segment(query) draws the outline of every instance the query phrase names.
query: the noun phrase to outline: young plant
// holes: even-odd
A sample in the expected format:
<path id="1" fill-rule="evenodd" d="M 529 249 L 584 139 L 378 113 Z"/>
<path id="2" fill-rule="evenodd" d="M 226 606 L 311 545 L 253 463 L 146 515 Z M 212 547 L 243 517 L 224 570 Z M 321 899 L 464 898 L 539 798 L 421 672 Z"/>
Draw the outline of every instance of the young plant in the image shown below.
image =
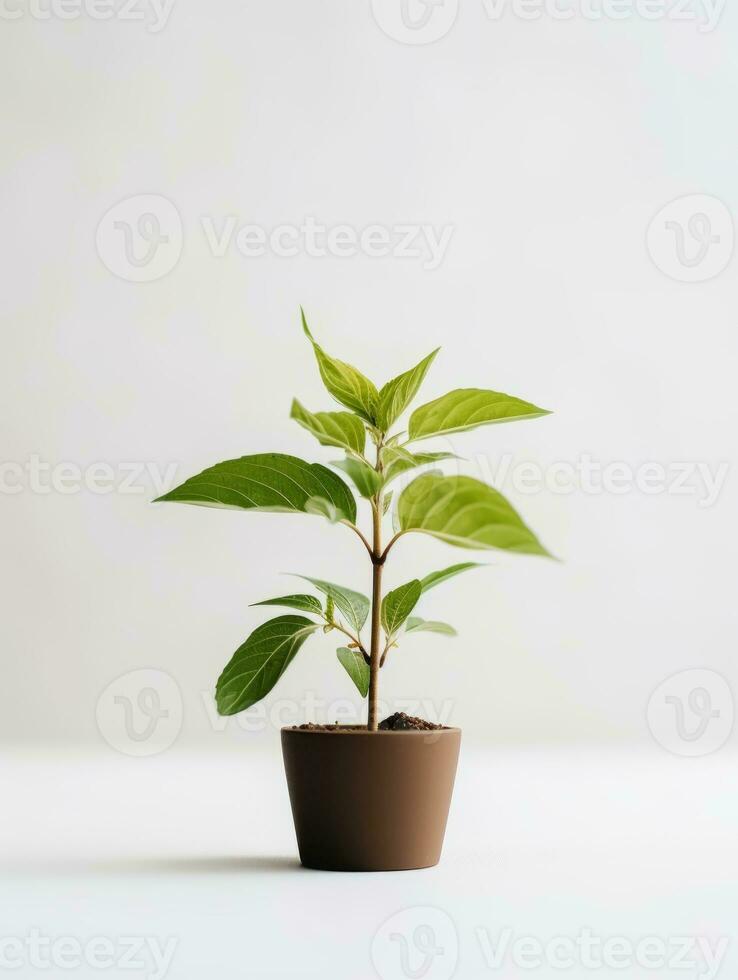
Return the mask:
<path id="1" fill-rule="evenodd" d="M 357 524 L 357 499 L 345 480 L 327 466 L 280 453 L 251 455 L 218 463 L 157 499 L 237 509 L 315 514 L 346 526 L 362 541 L 372 566 L 372 597 L 320 579 L 302 576 L 323 598 L 303 592 L 265 600 L 254 605 L 287 607 L 300 613 L 279 616 L 258 627 L 236 651 L 217 682 L 216 701 L 220 715 L 234 715 L 259 701 L 273 688 L 309 636 L 317 631 L 341 633 L 344 640 L 336 655 L 363 698 L 368 696 L 368 730 L 377 730 L 379 672 L 401 635 L 425 631 L 456 635 L 452 626 L 411 615 L 422 595 L 445 580 L 477 566 L 476 562 L 462 562 L 418 578 L 382 595 L 382 575 L 387 558 L 400 536 L 419 531 L 464 549 L 495 549 L 545 556 L 549 554 L 506 499 L 497 490 L 473 478 L 427 471 L 410 482 L 393 502 L 392 482 L 403 473 L 453 456 L 447 452 L 417 451 L 412 444 L 437 436 L 446 436 L 489 424 L 536 418 L 550 414 L 528 402 L 490 389 L 459 388 L 413 410 L 405 433 L 391 431 L 414 399 L 438 350 L 379 389 L 356 368 L 328 355 L 314 339 L 302 311 L 303 330 L 313 348 L 322 381 L 332 397 L 349 411 L 312 413 L 294 399 L 290 416 L 324 445 L 345 451 L 345 458 L 330 464 L 345 474 L 371 510 L 371 533 L 366 537 Z M 394 503 L 393 534 L 386 546 L 383 540 L 383 519 Z M 368 618 L 370 625 L 368 641 L 361 635 Z M 366 456 L 367 435 L 373 447 L 372 458 Z"/>

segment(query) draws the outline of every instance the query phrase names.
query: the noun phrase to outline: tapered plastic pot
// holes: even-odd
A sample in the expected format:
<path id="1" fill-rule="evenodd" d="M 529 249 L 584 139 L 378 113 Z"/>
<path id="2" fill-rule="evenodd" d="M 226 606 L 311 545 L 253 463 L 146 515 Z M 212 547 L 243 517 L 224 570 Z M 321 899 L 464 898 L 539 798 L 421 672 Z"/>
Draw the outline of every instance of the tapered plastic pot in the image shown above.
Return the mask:
<path id="1" fill-rule="evenodd" d="M 360 727 L 313 730 L 288 727 L 281 730 L 282 749 L 301 864 L 309 868 L 338 871 L 388 871 L 418 869 L 436 865 L 440 858 L 457 766 L 461 735 L 459 728 L 446 728 L 434 731 L 369 731 Z"/>

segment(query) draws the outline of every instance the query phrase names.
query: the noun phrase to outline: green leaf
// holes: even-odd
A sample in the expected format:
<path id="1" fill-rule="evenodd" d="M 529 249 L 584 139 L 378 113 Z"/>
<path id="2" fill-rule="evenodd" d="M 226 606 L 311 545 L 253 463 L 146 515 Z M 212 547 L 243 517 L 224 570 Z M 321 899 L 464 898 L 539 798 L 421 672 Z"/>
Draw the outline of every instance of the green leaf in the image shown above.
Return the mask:
<path id="1" fill-rule="evenodd" d="M 438 621 L 431 621 L 416 617 L 408 617 L 405 633 L 418 632 L 431 632 L 449 636 L 454 636 L 458 635 L 456 630 L 450 625 L 446 623 Z"/>
<path id="2" fill-rule="evenodd" d="M 305 334 L 312 343 L 322 381 L 329 392 L 338 402 L 351 410 L 371 424 L 375 423 L 378 394 L 375 385 L 353 366 L 327 355 L 314 339 L 307 324 L 304 312 L 301 307 L 302 326 Z"/>
<path id="3" fill-rule="evenodd" d="M 370 675 L 370 669 L 363 656 L 359 651 L 344 647 L 337 650 L 337 656 L 339 661 L 345 669 L 361 694 L 362 698 L 366 697 L 369 689 Z"/>
<path id="4" fill-rule="evenodd" d="M 279 512 L 316 513 L 311 500 L 325 500 L 334 510 L 339 520 L 356 521 L 356 500 L 348 487 L 339 476 L 321 464 L 310 464 L 294 456 L 276 453 L 246 456 L 218 463 L 186 481 L 178 487 L 159 497 L 157 501 L 174 501 L 209 506 Z"/>
<path id="5" fill-rule="evenodd" d="M 323 612 L 322 605 L 319 599 L 309 594 L 295 594 L 278 598 L 274 598 L 251 604 L 253 606 L 271 606 L 271 605 L 288 607 L 315 614 L 322 616 Z"/>
<path id="6" fill-rule="evenodd" d="M 440 348 L 437 348 L 412 369 L 386 383 L 379 392 L 376 416 L 376 424 L 383 432 L 387 431 L 408 406 L 415 396 L 429 368 Z"/>
<path id="7" fill-rule="evenodd" d="M 335 602 L 335 604 L 358 633 L 366 621 L 370 608 L 370 601 L 365 595 L 335 584 L 306 576 L 296 576 L 310 582 L 324 594 Z"/>
<path id="8" fill-rule="evenodd" d="M 369 498 L 373 497 L 382 485 L 382 477 L 378 472 L 366 463 L 348 457 L 347 459 L 331 462 L 332 465 L 341 469 L 349 476 L 362 497 Z"/>
<path id="9" fill-rule="evenodd" d="M 446 452 L 427 452 L 413 453 L 403 447 L 385 448 L 381 456 L 385 467 L 384 471 L 385 484 L 407 471 L 421 466 L 451 458 L 459 458 L 452 453 Z"/>
<path id="10" fill-rule="evenodd" d="M 382 624 L 388 636 L 393 636 L 412 611 L 421 595 L 421 583 L 417 579 L 409 582 L 388 593 L 383 600 L 381 610 L 381 616 Z"/>
<path id="11" fill-rule="evenodd" d="M 366 431 L 362 422 L 357 416 L 349 412 L 325 412 L 311 413 L 300 404 L 295 398 L 292 404 L 290 417 L 317 438 L 321 445 L 341 448 L 359 455 L 363 454 L 366 441 Z"/>
<path id="12" fill-rule="evenodd" d="M 337 523 L 345 518 L 344 512 L 339 511 L 333 502 L 321 497 L 311 497 L 306 501 L 305 508 L 306 513 L 324 517 L 331 523 Z"/>
<path id="13" fill-rule="evenodd" d="M 393 496 L 393 491 L 390 491 L 384 495 L 383 500 L 382 510 L 383 516 L 386 515 L 391 505 Z"/>
<path id="14" fill-rule="evenodd" d="M 421 591 L 424 593 L 446 580 L 471 568 L 482 567 L 481 563 L 473 562 L 466 562 L 453 565 L 441 570 L 430 573 L 421 580 Z"/>
<path id="15" fill-rule="evenodd" d="M 481 425 L 506 422 L 527 418 L 535 418 L 551 414 L 548 411 L 509 395 L 488 390 L 468 388 L 455 390 L 415 410 L 410 417 L 408 433 L 410 441 L 469 430 Z"/>
<path id="16" fill-rule="evenodd" d="M 401 530 L 423 532 L 460 547 L 476 549 L 498 549 L 551 557 L 509 502 L 495 489 L 470 477 L 460 476 L 444 476 L 432 473 L 419 477 L 406 487 L 400 497 L 397 510 Z"/>
<path id="17" fill-rule="evenodd" d="M 237 650 L 221 674 L 216 687 L 216 701 L 219 714 L 230 715 L 240 712 L 259 701 L 271 690 L 287 668 L 307 637 L 320 627 L 303 616 L 285 615 L 271 620 L 256 629 Z"/>

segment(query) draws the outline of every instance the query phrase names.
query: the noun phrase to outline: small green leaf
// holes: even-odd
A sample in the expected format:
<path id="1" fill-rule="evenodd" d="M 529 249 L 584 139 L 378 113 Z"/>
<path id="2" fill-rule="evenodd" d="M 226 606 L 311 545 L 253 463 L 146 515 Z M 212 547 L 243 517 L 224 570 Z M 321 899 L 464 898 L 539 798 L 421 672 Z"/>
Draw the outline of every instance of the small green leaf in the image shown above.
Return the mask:
<path id="1" fill-rule="evenodd" d="M 386 515 L 391 505 L 392 500 L 393 496 L 393 491 L 390 491 L 384 495 L 383 500 L 383 504 L 382 508 L 383 516 Z"/>
<path id="2" fill-rule="evenodd" d="M 336 584 L 305 576 L 297 575 L 310 582 L 330 599 L 332 599 L 351 625 L 359 632 L 366 621 L 370 607 L 370 600 L 364 595 Z"/>
<path id="3" fill-rule="evenodd" d="M 399 499 L 397 513 L 401 531 L 416 531 L 426 533 L 459 547 L 475 549 L 497 549 L 551 557 L 509 502 L 495 489 L 469 477 L 444 476 L 430 473 L 419 477 L 406 487 Z"/>
<path id="4" fill-rule="evenodd" d="M 262 699 L 274 686 L 289 665 L 301 646 L 310 634 L 320 627 L 303 616 L 285 615 L 271 620 L 256 629 L 236 651 L 218 679 L 216 690 L 216 701 L 219 714 L 230 715 L 240 712 Z"/>
<path id="5" fill-rule="evenodd" d="M 358 460 L 348 458 L 338 461 L 332 461 L 331 465 L 341 469 L 347 474 L 354 484 L 362 497 L 367 498 L 373 497 L 382 486 L 382 477 L 377 471 L 367 464 Z"/>
<path id="6" fill-rule="evenodd" d="M 453 565 L 441 570 L 430 573 L 421 580 L 421 591 L 424 593 L 450 578 L 467 570 L 478 567 L 482 567 L 481 563 L 473 562 L 466 562 Z"/>
<path id="7" fill-rule="evenodd" d="M 325 412 L 311 413 L 300 404 L 298 400 L 293 399 L 290 417 L 317 438 L 321 445 L 341 448 L 359 455 L 363 454 L 366 441 L 366 431 L 363 423 L 356 415 L 349 412 Z"/>
<path id="8" fill-rule="evenodd" d="M 310 464 L 296 457 L 278 453 L 270 453 L 247 456 L 219 463 L 205 470 L 156 500 L 182 502 L 207 506 L 280 512 L 325 513 L 307 505 L 312 499 L 325 500 L 331 505 L 338 519 L 354 523 L 356 519 L 356 500 L 348 487 L 339 476 L 320 464 Z"/>
<path id="9" fill-rule="evenodd" d="M 385 448 L 382 455 L 384 467 L 385 484 L 405 472 L 418 467 L 452 458 L 458 458 L 453 453 L 445 452 L 427 452 L 413 453 L 403 447 Z"/>
<path id="10" fill-rule="evenodd" d="M 393 379 L 383 386 L 379 393 L 377 406 L 376 425 L 385 433 L 405 410 L 416 395 L 429 368 L 440 348 L 437 348 L 412 369 Z"/>
<path id="11" fill-rule="evenodd" d="M 386 594 L 383 600 L 381 610 L 381 616 L 382 624 L 388 636 L 394 635 L 399 628 L 413 610 L 421 594 L 421 584 L 419 580 L 413 580 Z"/>
<path id="12" fill-rule="evenodd" d="M 303 330 L 313 346 L 321 378 L 327 390 L 338 402 L 351 410 L 371 424 L 375 423 L 378 393 L 374 384 L 353 366 L 327 355 L 314 339 L 307 324 L 304 312 L 301 308 Z"/>
<path id="13" fill-rule="evenodd" d="M 417 617 L 408 617 L 405 633 L 420 632 L 431 632 L 449 636 L 454 636 L 458 635 L 456 630 L 450 625 L 444 622 L 427 620 Z"/>
<path id="14" fill-rule="evenodd" d="M 272 606 L 270 605 L 289 607 L 321 616 L 323 612 L 322 605 L 319 599 L 309 594 L 295 594 L 278 598 L 274 598 L 251 604 L 253 606 Z"/>
<path id="15" fill-rule="evenodd" d="M 337 650 L 337 655 L 338 659 L 361 694 L 362 698 L 366 697 L 368 693 L 370 680 L 370 669 L 363 655 L 360 651 L 344 647 Z"/>
<path id="16" fill-rule="evenodd" d="M 506 422 L 527 418 L 535 418 L 551 414 L 548 411 L 509 395 L 488 390 L 470 388 L 455 390 L 415 410 L 410 417 L 408 433 L 411 441 L 468 430 L 481 425 Z"/>

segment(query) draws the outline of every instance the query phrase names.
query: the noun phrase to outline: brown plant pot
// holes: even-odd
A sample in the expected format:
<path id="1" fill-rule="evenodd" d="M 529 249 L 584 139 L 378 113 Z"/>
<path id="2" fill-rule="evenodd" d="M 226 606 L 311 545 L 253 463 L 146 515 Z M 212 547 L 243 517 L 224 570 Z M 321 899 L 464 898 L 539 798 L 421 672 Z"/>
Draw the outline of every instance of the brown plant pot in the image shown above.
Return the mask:
<path id="1" fill-rule="evenodd" d="M 440 857 L 457 765 L 461 735 L 459 728 L 446 728 L 435 731 L 368 731 L 361 727 L 310 730 L 287 727 L 281 730 L 283 755 L 301 863 L 315 869 L 341 871 L 383 871 L 415 869 L 436 866 Z"/>

